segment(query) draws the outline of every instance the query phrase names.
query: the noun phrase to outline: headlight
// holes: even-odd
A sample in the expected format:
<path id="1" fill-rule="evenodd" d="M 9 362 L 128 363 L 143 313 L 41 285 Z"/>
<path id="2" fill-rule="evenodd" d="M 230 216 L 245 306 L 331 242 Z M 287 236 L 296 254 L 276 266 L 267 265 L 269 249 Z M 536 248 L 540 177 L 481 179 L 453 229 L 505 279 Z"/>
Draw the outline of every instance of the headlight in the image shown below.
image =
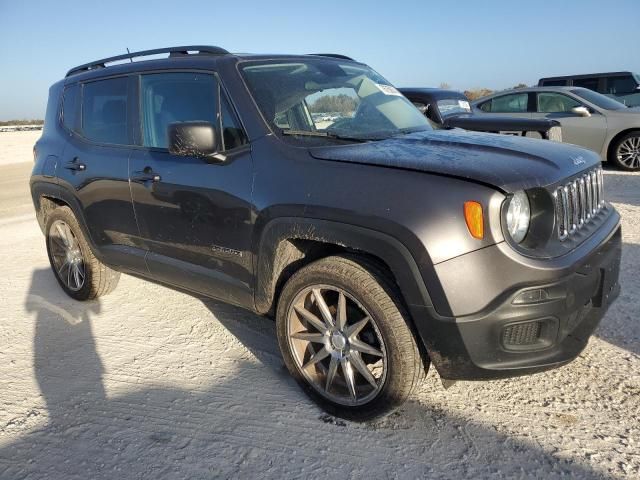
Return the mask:
<path id="1" fill-rule="evenodd" d="M 521 243 L 524 239 L 528 231 L 531 217 L 529 200 L 527 194 L 523 191 L 518 191 L 510 198 L 506 217 L 507 229 L 513 240 L 517 243 Z"/>

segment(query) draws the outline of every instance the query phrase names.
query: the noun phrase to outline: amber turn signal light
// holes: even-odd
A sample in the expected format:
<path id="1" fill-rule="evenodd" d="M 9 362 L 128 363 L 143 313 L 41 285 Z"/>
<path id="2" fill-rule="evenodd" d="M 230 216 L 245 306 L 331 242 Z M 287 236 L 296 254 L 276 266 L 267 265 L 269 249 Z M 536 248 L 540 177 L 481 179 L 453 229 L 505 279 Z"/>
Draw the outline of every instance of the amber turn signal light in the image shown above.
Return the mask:
<path id="1" fill-rule="evenodd" d="M 484 226 L 482 205 L 478 202 L 472 201 L 468 201 L 464 203 L 464 214 L 466 223 L 469 231 L 474 238 L 483 239 L 484 235 Z"/>

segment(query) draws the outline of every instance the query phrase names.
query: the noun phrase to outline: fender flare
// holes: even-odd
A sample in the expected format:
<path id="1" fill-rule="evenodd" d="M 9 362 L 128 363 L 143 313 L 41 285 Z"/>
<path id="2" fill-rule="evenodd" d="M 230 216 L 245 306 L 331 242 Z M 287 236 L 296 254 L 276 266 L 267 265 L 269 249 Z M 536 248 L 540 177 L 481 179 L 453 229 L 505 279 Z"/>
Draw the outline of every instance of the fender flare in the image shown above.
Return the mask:
<path id="1" fill-rule="evenodd" d="M 408 308 L 417 307 L 432 307 L 432 301 L 417 264 L 408 249 L 399 241 L 390 235 L 363 227 L 327 220 L 296 217 L 280 217 L 270 221 L 264 228 L 257 247 L 255 302 L 257 312 L 268 313 L 273 307 L 278 279 L 286 266 L 291 262 L 278 257 L 283 254 L 281 246 L 290 240 L 309 240 L 338 246 L 377 257 L 388 266 L 395 278 Z"/>

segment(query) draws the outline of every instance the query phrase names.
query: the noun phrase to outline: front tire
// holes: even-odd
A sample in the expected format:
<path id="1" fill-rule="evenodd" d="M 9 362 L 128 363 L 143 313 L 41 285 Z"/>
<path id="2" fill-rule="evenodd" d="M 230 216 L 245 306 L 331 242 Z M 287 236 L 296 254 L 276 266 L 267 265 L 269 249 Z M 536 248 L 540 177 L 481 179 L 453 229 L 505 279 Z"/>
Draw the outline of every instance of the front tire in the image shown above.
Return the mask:
<path id="1" fill-rule="evenodd" d="M 618 140 L 617 140 L 610 152 L 609 160 L 622 170 L 632 171 L 636 171 L 640 170 L 640 132 L 634 131 L 623 136 Z"/>
<path id="2" fill-rule="evenodd" d="M 408 323 L 408 316 L 403 307 L 399 295 L 381 270 L 374 265 L 356 258 L 335 256 L 319 260 L 304 267 L 293 275 L 285 285 L 279 300 L 276 318 L 278 340 L 286 366 L 308 395 L 330 413 L 337 416 L 355 420 L 366 420 L 388 414 L 405 402 L 426 372 L 416 341 Z"/>
<path id="3" fill-rule="evenodd" d="M 45 229 L 47 251 L 52 269 L 62 289 L 71 297 L 77 300 L 91 300 L 109 293 L 115 289 L 119 280 L 120 274 L 99 261 L 93 253 L 73 213 L 69 207 L 57 207 L 48 216 Z"/>

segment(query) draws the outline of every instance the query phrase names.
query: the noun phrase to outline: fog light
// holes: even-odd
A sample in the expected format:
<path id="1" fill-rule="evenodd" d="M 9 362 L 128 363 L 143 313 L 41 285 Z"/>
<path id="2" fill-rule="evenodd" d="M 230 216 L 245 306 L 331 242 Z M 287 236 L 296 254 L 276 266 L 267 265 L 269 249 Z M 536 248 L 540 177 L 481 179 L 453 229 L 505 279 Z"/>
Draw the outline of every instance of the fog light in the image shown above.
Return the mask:
<path id="1" fill-rule="evenodd" d="M 523 292 L 516 296 L 512 303 L 515 304 L 530 304 L 542 302 L 546 301 L 549 297 L 548 292 L 544 289 L 531 289 Z"/>

